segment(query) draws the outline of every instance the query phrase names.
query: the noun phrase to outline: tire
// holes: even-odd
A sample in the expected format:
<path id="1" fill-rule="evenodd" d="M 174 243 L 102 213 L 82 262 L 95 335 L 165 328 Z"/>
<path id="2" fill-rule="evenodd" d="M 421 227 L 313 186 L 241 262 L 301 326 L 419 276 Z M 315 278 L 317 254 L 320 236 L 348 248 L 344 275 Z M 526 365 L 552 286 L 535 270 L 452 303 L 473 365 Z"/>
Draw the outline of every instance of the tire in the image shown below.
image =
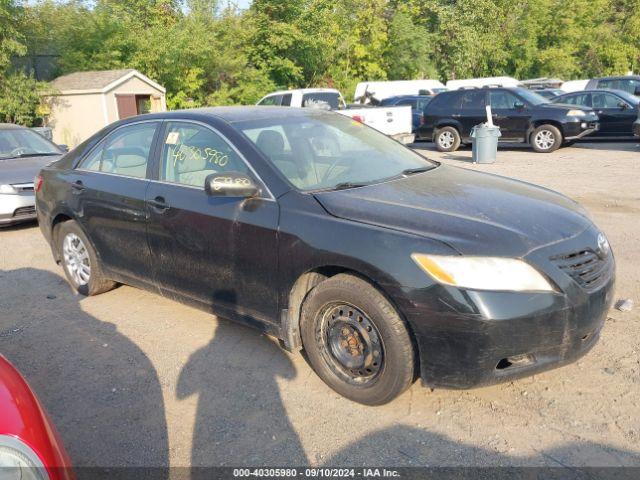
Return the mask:
<path id="1" fill-rule="evenodd" d="M 73 290 L 82 295 L 87 296 L 97 295 L 113 289 L 117 284 L 106 278 L 103 273 L 99 260 L 91 243 L 75 221 L 70 220 L 57 225 L 54 235 L 60 259 L 67 279 Z"/>
<path id="2" fill-rule="evenodd" d="M 536 128 L 531 135 L 530 141 L 531 145 L 536 152 L 543 153 L 550 153 L 558 149 L 563 144 L 563 136 L 559 129 L 553 125 L 545 124 Z"/>
<path id="3" fill-rule="evenodd" d="M 406 325 L 394 308 L 381 293 L 364 280 L 350 274 L 339 274 L 320 283 L 308 295 L 301 310 L 301 333 L 304 350 L 313 369 L 326 384 L 341 395 L 356 402 L 368 405 L 380 405 L 390 402 L 408 388 L 414 380 L 415 363 L 415 352 L 411 336 Z"/>
<path id="4" fill-rule="evenodd" d="M 434 141 L 438 150 L 442 152 L 451 152 L 456 151 L 459 147 L 461 142 L 461 138 L 458 130 L 454 127 L 447 126 L 436 130 L 434 137 Z"/>

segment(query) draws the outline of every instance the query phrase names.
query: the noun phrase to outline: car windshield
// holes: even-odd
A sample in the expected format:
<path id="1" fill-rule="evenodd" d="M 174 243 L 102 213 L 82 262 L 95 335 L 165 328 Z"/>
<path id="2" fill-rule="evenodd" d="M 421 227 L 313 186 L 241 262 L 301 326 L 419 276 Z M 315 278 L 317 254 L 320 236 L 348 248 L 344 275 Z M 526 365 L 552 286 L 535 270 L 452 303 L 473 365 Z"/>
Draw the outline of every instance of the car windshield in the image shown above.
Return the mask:
<path id="1" fill-rule="evenodd" d="M 535 92 L 532 91 L 525 88 L 518 88 L 517 93 L 525 100 L 529 103 L 533 105 L 538 105 L 542 104 L 549 103 L 549 100 Z"/>
<path id="2" fill-rule="evenodd" d="M 311 115 L 253 120 L 235 124 L 294 186 L 303 191 L 309 191 L 348 188 L 376 183 L 405 175 L 415 174 L 434 168 L 439 164 L 428 160 L 381 133 L 341 114 L 318 112 Z"/>
<path id="3" fill-rule="evenodd" d="M 43 155 L 57 155 L 61 153 L 57 147 L 38 134 L 26 128 L 12 128 L 8 129 L 0 129 L 0 159 L 27 157 Z"/>
<path id="4" fill-rule="evenodd" d="M 636 105 L 640 105 L 640 98 L 633 95 L 625 91 L 616 91 L 616 94 L 627 102 L 631 105 L 636 106 Z"/>

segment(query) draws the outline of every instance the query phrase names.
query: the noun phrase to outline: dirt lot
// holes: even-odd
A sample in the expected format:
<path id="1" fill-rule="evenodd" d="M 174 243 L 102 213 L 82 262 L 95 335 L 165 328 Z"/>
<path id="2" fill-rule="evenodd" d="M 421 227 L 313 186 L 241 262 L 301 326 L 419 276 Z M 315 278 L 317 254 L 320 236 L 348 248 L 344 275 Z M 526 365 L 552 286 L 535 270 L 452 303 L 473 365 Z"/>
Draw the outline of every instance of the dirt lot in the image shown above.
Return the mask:
<path id="1" fill-rule="evenodd" d="M 0 231 L 0 351 L 24 373 L 52 416 L 76 465 L 120 466 L 125 465 L 372 465 L 398 466 L 509 465 L 591 466 L 640 464 L 640 144 L 581 144 L 546 156 L 523 149 L 500 150 L 497 164 L 476 166 L 469 163 L 470 150 L 438 155 L 429 144 L 418 145 L 430 156 L 458 166 L 510 176 L 555 189 L 583 203 L 609 237 L 618 261 L 617 298 L 632 298 L 637 306 L 630 312 L 611 311 L 600 342 L 590 354 L 574 365 L 515 382 L 471 391 L 426 390 L 417 384 L 391 405 L 375 408 L 360 406 L 338 397 L 317 378 L 301 356 L 286 354 L 271 338 L 143 291 L 124 286 L 92 299 L 72 295 L 35 225 Z"/>

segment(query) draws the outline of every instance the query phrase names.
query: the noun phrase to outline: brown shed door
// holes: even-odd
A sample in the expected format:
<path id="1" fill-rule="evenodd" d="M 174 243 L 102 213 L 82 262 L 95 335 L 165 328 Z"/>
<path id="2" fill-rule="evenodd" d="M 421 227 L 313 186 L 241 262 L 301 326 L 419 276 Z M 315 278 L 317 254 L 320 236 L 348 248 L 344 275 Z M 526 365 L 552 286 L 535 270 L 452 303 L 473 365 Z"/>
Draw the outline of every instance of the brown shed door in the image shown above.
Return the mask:
<path id="1" fill-rule="evenodd" d="M 119 119 L 124 119 L 133 116 L 137 115 L 137 106 L 136 99 L 135 95 L 116 95 L 116 99 L 117 103 Z"/>

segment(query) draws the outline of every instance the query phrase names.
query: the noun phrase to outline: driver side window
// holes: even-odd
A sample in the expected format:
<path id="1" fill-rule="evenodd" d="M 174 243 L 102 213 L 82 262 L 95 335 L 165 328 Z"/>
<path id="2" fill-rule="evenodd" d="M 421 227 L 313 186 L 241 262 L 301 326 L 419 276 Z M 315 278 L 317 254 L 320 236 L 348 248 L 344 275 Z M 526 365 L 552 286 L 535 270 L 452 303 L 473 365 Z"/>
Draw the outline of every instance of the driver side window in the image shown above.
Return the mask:
<path id="1" fill-rule="evenodd" d="M 210 174 L 234 171 L 249 174 L 249 168 L 239 156 L 221 136 L 207 127 L 186 122 L 169 122 L 166 128 L 162 145 L 162 157 L 160 179 L 168 182 L 204 188 L 205 179 Z"/>

